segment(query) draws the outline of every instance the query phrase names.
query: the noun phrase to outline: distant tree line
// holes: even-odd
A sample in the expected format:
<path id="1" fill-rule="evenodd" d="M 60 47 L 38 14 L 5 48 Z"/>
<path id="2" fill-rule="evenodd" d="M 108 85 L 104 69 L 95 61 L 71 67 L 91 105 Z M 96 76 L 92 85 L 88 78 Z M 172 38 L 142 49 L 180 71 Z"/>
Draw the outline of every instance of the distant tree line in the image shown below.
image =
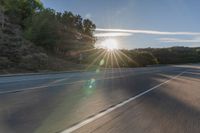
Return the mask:
<path id="1" fill-rule="evenodd" d="M 92 58 L 93 59 L 97 59 L 92 63 L 98 66 L 102 59 L 103 61 L 104 59 L 104 65 L 103 63 L 102 67 L 143 67 L 151 65 L 164 64 L 175 64 L 194 63 L 200 63 L 200 47 L 193 48 L 185 47 L 171 47 L 169 48 L 148 48 L 129 50 L 118 50 L 112 54 L 102 54 L 106 56 L 98 56 L 106 50 L 100 49 L 96 49 L 96 51 L 94 52 L 87 53 L 85 63 L 87 64 L 91 63 Z"/>
<path id="2" fill-rule="evenodd" d="M 151 53 L 149 52 L 144 51 L 128 50 L 117 50 L 113 52 L 107 53 L 106 50 L 102 49 L 97 49 L 86 53 L 85 56 L 86 57 L 83 63 L 88 64 L 104 67 L 109 67 L 107 68 L 116 67 L 114 68 L 121 67 L 142 67 L 150 65 L 158 64 L 157 58 Z"/>
<path id="3" fill-rule="evenodd" d="M 124 50 L 123 53 L 130 57 L 134 61 L 140 66 L 145 66 L 159 64 L 175 64 L 194 63 L 200 63 L 200 47 L 193 48 L 185 47 L 171 47 L 167 48 L 148 48 L 129 50 Z M 128 66 L 132 66 L 130 63 Z"/>
<path id="4" fill-rule="evenodd" d="M 170 48 L 152 48 L 138 49 L 135 51 L 143 51 L 147 52 L 152 53 L 152 54 L 158 60 L 159 64 L 174 64 L 191 63 L 196 63 L 200 62 L 200 47 L 193 48 L 185 47 L 172 47 Z"/>

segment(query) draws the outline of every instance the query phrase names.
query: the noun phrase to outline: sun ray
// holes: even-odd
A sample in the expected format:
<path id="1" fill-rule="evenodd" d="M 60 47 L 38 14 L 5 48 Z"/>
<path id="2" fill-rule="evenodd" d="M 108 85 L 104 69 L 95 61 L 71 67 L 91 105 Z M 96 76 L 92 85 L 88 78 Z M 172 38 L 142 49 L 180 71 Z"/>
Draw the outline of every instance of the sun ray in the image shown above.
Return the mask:
<path id="1" fill-rule="evenodd" d="M 96 50 L 96 48 L 92 48 L 90 49 L 84 50 L 80 50 L 81 53 L 84 53 Z"/>
<path id="2" fill-rule="evenodd" d="M 114 51 L 113 55 L 117 66 L 117 71 L 119 68 L 119 72 L 121 76 L 121 68 L 118 61 L 118 58 L 116 57 L 117 51 Z"/>
<path id="3" fill-rule="evenodd" d="M 121 51 L 119 51 L 120 53 L 130 61 L 136 64 L 137 66 L 138 64 L 138 63 L 125 54 Z"/>
<path id="4" fill-rule="evenodd" d="M 97 53 L 95 54 L 99 54 L 88 66 L 86 69 L 88 69 L 98 61 L 106 52 L 107 51 L 102 51 L 104 52 L 100 51 Z"/>
<path id="5" fill-rule="evenodd" d="M 125 61 L 123 60 L 121 56 L 122 54 L 121 55 L 119 51 L 117 52 L 116 53 L 116 57 L 117 55 L 120 60 L 121 62 L 122 60 L 123 66 L 126 65 L 127 65 Z"/>

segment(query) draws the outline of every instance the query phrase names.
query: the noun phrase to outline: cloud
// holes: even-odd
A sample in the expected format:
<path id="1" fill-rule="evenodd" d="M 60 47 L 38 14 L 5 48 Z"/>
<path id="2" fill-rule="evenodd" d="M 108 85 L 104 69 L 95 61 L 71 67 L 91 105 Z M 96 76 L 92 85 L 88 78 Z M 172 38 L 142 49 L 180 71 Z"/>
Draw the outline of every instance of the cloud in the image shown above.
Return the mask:
<path id="1" fill-rule="evenodd" d="M 162 42 L 171 43 L 199 43 L 200 42 L 200 38 L 187 39 L 173 38 L 159 38 L 158 40 Z"/>
<path id="2" fill-rule="evenodd" d="M 93 36 L 100 37 L 117 37 L 130 36 L 134 34 L 130 33 L 118 32 L 109 32 L 107 33 L 97 33 Z"/>
<path id="3" fill-rule="evenodd" d="M 98 28 L 97 27 L 96 32 L 116 32 L 125 33 L 140 34 L 144 34 L 159 35 L 200 35 L 200 32 L 172 32 L 164 31 L 148 30 L 135 30 L 119 29 L 108 29 Z"/>
<path id="4" fill-rule="evenodd" d="M 131 36 L 135 34 L 155 35 L 173 36 L 182 35 L 192 37 L 191 39 L 184 39 L 175 37 L 163 38 L 157 38 L 156 40 L 163 43 L 191 43 L 191 45 L 195 44 L 196 43 L 200 43 L 200 32 L 171 32 L 165 31 L 147 30 L 136 30 L 118 29 L 109 29 L 97 28 L 95 34 L 95 36 L 99 38 L 102 37 L 116 37 Z"/>

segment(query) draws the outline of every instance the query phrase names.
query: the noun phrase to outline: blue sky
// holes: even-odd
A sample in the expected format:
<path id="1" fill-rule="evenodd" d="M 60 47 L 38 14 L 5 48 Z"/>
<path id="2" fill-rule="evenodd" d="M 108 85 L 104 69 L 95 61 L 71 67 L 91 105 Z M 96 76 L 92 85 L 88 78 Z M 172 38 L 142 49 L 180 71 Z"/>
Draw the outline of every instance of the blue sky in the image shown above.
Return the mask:
<path id="1" fill-rule="evenodd" d="M 157 47 L 184 46 L 194 47 L 200 46 L 200 6 L 200 0 L 41 0 L 45 7 L 49 7 L 61 12 L 65 11 L 71 11 L 76 14 L 80 14 L 83 18 L 89 18 L 96 24 L 97 28 L 97 35 L 100 41 L 106 38 L 113 38 L 117 39 L 121 48 L 126 48 L 130 49 L 134 48 Z"/>

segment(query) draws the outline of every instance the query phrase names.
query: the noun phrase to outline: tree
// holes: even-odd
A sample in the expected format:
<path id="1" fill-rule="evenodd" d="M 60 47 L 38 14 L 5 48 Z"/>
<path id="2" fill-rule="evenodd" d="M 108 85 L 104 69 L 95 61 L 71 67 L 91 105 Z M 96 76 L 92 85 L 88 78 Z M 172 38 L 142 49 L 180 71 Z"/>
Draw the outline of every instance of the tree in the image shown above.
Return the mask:
<path id="1" fill-rule="evenodd" d="M 0 14 L 2 19 L 0 20 L 2 20 L 1 25 L 2 29 L 4 29 L 5 21 L 4 10 L 5 10 L 3 6 L 1 4 L 0 7 Z"/>
<path id="2" fill-rule="evenodd" d="M 82 36 L 83 38 L 82 39 L 86 44 L 85 43 L 86 47 L 86 48 L 90 48 L 94 47 L 93 44 L 95 43 L 96 39 L 93 35 L 94 32 L 96 28 L 96 25 L 92 23 L 92 21 L 88 19 L 84 19 L 83 22 L 83 31 Z"/>
<path id="3" fill-rule="evenodd" d="M 25 20 L 25 34 L 24 34 L 27 39 L 35 43 L 36 45 L 41 46 L 49 50 L 54 50 L 59 53 L 65 54 L 67 52 L 71 50 L 74 50 L 79 51 L 85 49 L 89 49 L 94 47 L 95 39 L 93 35 L 96 26 L 89 20 L 83 20 L 81 16 L 79 15 L 75 15 L 71 12 L 64 11 L 66 12 L 62 13 L 56 12 L 54 10 L 50 9 L 44 9 L 39 12 L 37 12 L 33 15 L 29 17 Z"/>
<path id="4" fill-rule="evenodd" d="M 85 35 L 92 36 L 94 31 L 96 27 L 95 24 L 93 24 L 91 20 L 87 19 L 86 18 L 83 22 L 83 26 L 84 32 Z"/>
<path id="5" fill-rule="evenodd" d="M 25 22 L 25 30 L 24 34 L 25 38 L 31 41 L 37 45 L 52 51 L 60 38 L 59 37 L 59 23 L 56 19 L 55 11 L 51 9 L 45 9 L 40 12 L 39 12 L 28 18 Z"/>
<path id="6" fill-rule="evenodd" d="M 22 27 L 23 25 L 23 20 L 27 19 L 26 18 L 31 16 L 36 12 L 43 9 L 43 6 L 41 2 L 39 1 L 41 0 L 3 0 L 5 1 L 1 1 L 1 5 L 4 7 L 5 11 L 5 12 L 11 19 L 13 23 L 16 23 L 21 25 Z"/>

